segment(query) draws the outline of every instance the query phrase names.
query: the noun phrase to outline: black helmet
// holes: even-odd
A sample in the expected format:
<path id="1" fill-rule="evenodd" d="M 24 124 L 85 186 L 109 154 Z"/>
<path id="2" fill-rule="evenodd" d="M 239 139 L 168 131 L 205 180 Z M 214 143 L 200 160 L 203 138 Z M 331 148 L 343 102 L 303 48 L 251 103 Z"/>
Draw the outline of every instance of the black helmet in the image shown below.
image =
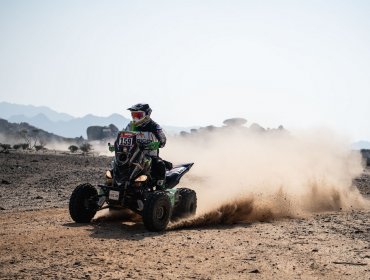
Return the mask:
<path id="1" fill-rule="evenodd" d="M 150 115 L 152 111 L 149 105 L 145 103 L 138 103 L 127 109 L 131 111 L 132 118 L 135 125 L 140 126 L 146 124 L 150 119 Z"/>
<path id="2" fill-rule="evenodd" d="M 139 103 L 134 105 L 129 108 L 128 109 L 128 110 L 133 111 L 141 111 L 146 112 L 144 113 L 148 116 L 150 116 L 150 115 L 152 111 L 152 110 L 149 105 L 150 104 L 144 103 Z"/>

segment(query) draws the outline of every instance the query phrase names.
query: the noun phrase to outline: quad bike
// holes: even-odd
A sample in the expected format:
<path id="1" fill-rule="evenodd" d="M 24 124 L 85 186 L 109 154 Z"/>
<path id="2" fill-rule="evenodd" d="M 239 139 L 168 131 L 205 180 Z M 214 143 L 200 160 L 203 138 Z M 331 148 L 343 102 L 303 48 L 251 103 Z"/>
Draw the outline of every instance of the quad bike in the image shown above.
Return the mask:
<path id="1" fill-rule="evenodd" d="M 114 145 L 108 144 L 110 150 L 115 152 L 112 164 L 112 169 L 106 172 L 106 180 L 105 184 L 100 184 L 96 187 L 88 183 L 77 186 L 74 190 L 70 198 L 69 205 L 69 211 L 73 220 L 78 223 L 87 223 L 91 221 L 97 211 L 108 208 L 127 208 L 141 215 L 146 228 L 151 231 L 161 231 L 165 230 L 170 220 L 174 221 L 183 218 L 195 215 L 197 204 L 197 199 L 195 191 L 187 188 L 175 188 L 184 174 L 189 171 L 193 163 L 182 164 L 174 166 L 169 162 L 165 161 L 166 169 L 166 176 L 165 185 L 160 188 L 155 185 L 155 182 L 151 175 L 151 158 L 145 154 L 147 150 L 156 150 L 159 146 L 158 142 L 143 143 L 140 139 L 140 132 L 124 131 L 120 131 Z"/>

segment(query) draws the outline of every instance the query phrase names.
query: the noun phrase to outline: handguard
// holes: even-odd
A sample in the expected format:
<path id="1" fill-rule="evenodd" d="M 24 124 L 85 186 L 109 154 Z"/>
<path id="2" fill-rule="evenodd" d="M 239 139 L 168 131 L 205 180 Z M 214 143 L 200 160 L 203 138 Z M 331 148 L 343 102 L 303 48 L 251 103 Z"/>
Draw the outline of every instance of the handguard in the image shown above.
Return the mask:
<path id="1" fill-rule="evenodd" d="M 110 152 L 114 152 L 115 150 L 115 148 L 113 144 L 112 146 L 109 142 L 108 144 L 108 148 Z"/>
<path id="2" fill-rule="evenodd" d="M 153 142 L 152 142 L 147 145 L 146 144 L 146 149 L 153 151 L 154 150 L 158 150 L 160 147 L 160 142 L 156 141 L 155 141 Z"/>

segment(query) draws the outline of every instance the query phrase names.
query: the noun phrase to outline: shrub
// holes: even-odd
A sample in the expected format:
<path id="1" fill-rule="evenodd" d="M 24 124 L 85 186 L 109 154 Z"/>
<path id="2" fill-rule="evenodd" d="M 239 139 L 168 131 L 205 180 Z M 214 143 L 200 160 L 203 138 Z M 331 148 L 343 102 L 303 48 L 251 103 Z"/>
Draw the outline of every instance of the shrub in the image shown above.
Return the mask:
<path id="1" fill-rule="evenodd" d="M 4 149 L 4 150 L 8 150 L 12 147 L 11 146 L 10 144 L 0 144 L 0 147 Z"/>
<path id="2" fill-rule="evenodd" d="M 68 147 L 69 151 L 73 153 L 74 153 L 80 148 L 76 147 L 78 146 L 72 145 Z"/>
<path id="3" fill-rule="evenodd" d="M 14 144 L 13 147 L 13 149 L 17 149 L 16 150 L 21 148 L 21 145 L 19 144 Z"/>
<path id="4" fill-rule="evenodd" d="M 15 149 L 22 149 L 24 150 L 29 148 L 29 144 L 25 143 L 21 143 L 19 144 L 14 144 L 13 147 Z"/>
<path id="5" fill-rule="evenodd" d="M 46 148 L 42 145 L 35 145 L 34 147 L 36 151 L 42 150 L 46 150 Z"/>
<path id="6" fill-rule="evenodd" d="M 23 150 L 25 150 L 29 148 L 29 144 L 25 143 L 21 143 L 23 144 L 20 144 Z"/>
<path id="7" fill-rule="evenodd" d="M 92 147 L 90 143 L 84 142 L 86 143 L 81 144 L 79 148 L 80 148 L 80 149 L 83 153 L 87 153 L 92 150 Z"/>

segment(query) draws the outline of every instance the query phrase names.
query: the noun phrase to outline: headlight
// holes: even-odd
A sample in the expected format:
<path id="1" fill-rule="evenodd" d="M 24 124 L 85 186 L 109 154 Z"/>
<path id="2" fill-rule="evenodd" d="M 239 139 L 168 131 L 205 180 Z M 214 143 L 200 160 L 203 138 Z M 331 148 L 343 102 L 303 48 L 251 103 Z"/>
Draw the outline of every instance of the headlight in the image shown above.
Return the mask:
<path id="1" fill-rule="evenodd" d="M 106 178 L 111 179 L 112 179 L 112 175 L 110 170 L 109 170 L 107 171 L 106 172 Z"/>
<path id="2" fill-rule="evenodd" d="M 147 175 L 143 175 L 139 176 L 139 177 L 135 179 L 135 182 L 145 182 L 147 179 L 148 178 Z"/>

